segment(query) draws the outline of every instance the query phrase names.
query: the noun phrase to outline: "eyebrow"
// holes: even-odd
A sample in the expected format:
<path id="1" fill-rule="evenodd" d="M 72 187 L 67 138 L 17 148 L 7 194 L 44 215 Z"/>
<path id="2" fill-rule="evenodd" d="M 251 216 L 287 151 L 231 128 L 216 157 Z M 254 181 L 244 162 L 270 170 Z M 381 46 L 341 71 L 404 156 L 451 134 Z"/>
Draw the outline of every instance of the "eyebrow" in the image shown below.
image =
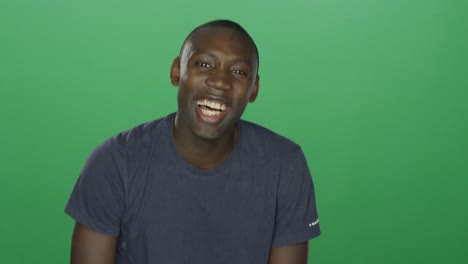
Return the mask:
<path id="1" fill-rule="evenodd" d="M 197 56 L 207 55 L 212 58 L 214 59 L 217 57 L 215 53 L 211 52 L 197 51 L 195 51 L 192 56 L 193 57 L 199 55 Z M 253 67 L 253 61 L 248 59 L 234 59 L 232 60 L 236 63 L 240 63 L 245 64 L 250 67 Z M 234 56 L 230 56 L 228 57 L 232 57 Z"/>

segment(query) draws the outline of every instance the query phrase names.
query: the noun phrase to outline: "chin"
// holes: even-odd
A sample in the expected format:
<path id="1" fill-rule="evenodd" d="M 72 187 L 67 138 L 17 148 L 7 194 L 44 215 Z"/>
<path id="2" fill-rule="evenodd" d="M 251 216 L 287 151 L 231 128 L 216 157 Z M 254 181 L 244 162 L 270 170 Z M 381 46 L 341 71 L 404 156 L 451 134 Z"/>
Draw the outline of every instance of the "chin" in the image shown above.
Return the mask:
<path id="1" fill-rule="evenodd" d="M 221 134 L 222 135 L 221 131 L 217 130 L 207 129 L 195 129 L 193 130 L 195 134 L 196 135 L 200 138 L 208 140 L 214 140 L 220 138 Z"/>

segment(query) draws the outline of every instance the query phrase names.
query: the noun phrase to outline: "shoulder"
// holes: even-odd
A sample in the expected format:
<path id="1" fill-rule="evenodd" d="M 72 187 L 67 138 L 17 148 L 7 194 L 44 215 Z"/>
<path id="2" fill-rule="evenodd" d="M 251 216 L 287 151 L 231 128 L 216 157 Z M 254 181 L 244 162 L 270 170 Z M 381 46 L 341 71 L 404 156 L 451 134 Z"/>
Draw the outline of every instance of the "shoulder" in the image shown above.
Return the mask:
<path id="1" fill-rule="evenodd" d="M 119 133 L 109 138 L 95 148 L 91 154 L 90 158 L 98 156 L 107 155 L 111 158 L 117 167 L 123 161 L 128 162 L 134 160 L 139 160 L 151 150 L 155 142 L 164 134 L 165 130 L 170 123 L 171 115 L 162 118 L 156 119 L 136 126 L 125 131 Z"/>
<path id="2" fill-rule="evenodd" d="M 241 120 L 240 124 L 243 143 L 243 147 L 248 148 L 250 153 L 254 153 L 257 155 L 265 156 L 282 160 L 288 157 L 296 156 L 302 152 L 300 145 L 288 138 L 260 125 L 249 121 Z"/>
<path id="3" fill-rule="evenodd" d="M 110 147 L 115 148 L 130 148 L 134 146 L 143 145 L 150 142 L 154 137 L 158 137 L 170 123 L 171 115 L 162 118 L 156 119 L 136 126 L 111 137 L 107 141 Z"/>
<path id="4" fill-rule="evenodd" d="M 107 139 L 105 143 L 112 152 L 122 152 L 123 155 L 126 152 L 140 151 L 146 149 L 150 148 L 153 142 L 163 135 L 167 128 L 167 126 L 171 124 L 172 114 L 165 117 L 153 120 L 136 126 L 125 131 L 119 133 Z"/>

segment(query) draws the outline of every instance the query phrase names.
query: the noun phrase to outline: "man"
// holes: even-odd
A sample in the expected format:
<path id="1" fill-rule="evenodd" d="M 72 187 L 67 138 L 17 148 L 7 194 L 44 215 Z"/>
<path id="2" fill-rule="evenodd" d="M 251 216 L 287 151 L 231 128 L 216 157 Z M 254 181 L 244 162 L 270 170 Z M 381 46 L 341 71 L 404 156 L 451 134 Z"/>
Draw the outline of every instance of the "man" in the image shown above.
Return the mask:
<path id="1" fill-rule="evenodd" d="M 179 87 L 177 113 L 136 127 L 109 139 L 95 149 L 86 163 L 66 207 L 66 212 L 76 220 L 72 241 L 71 263 L 139 263 L 244 264 L 249 263 L 292 264 L 307 263 L 308 240 L 320 234 L 312 181 L 304 156 L 299 146 L 287 139 L 257 125 L 240 119 L 248 102 L 255 102 L 259 88 L 259 58 L 256 45 L 244 29 L 233 21 L 217 20 L 200 26 L 190 33 L 183 45 L 179 56 L 172 63 L 170 77 L 172 84 Z"/>

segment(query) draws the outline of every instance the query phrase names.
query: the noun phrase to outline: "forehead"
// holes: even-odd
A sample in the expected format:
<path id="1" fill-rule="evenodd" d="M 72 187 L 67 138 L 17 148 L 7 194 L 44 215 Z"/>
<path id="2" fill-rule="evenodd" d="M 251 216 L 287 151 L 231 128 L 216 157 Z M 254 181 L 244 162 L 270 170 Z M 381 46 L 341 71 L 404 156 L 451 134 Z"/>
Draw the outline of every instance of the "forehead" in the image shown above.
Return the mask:
<path id="1" fill-rule="evenodd" d="M 187 40 L 182 50 L 183 53 L 199 53 L 221 52 L 225 54 L 232 54 L 236 56 L 242 57 L 242 59 L 256 62 L 254 46 L 251 40 L 243 33 L 235 29 L 223 27 L 204 27 L 193 32 Z M 187 55 L 189 54 L 182 54 Z"/>

